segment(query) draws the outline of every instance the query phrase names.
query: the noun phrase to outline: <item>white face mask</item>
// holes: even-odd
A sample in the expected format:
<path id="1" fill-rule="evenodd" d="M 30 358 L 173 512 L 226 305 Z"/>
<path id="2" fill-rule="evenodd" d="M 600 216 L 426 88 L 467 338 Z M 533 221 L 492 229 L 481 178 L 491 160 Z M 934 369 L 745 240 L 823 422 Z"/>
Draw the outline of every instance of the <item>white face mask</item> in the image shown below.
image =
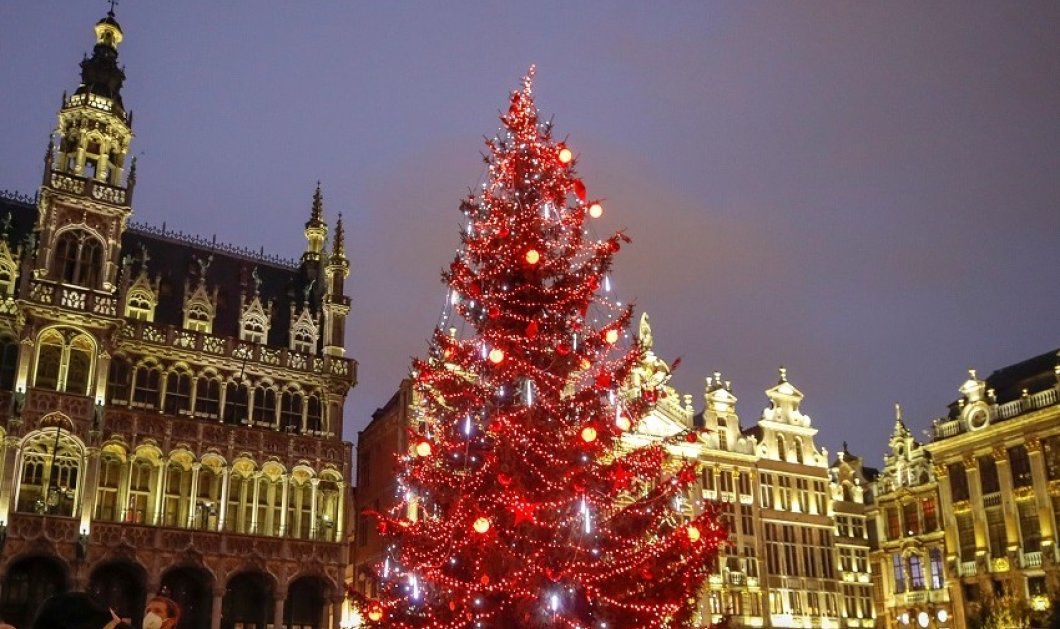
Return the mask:
<path id="1" fill-rule="evenodd" d="M 161 629 L 163 621 L 161 617 L 153 612 L 149 612 L 144 616 L 142 625 L 143 629 Z"/>

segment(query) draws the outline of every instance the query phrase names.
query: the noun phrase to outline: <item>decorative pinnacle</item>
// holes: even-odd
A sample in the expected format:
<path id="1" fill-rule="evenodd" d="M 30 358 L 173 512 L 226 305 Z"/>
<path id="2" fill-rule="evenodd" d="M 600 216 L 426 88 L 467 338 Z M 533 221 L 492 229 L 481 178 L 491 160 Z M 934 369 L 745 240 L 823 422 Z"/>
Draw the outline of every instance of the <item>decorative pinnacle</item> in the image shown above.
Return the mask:
<path id="1" fill-rule="evenodd" d="M 345 240 L 343 218 L 341 212 L 337 216 L 332 254 L 332 259 L 345 260 Z"/>
<path id="2" fill-rule="evenodd" d="M 310 221 L 307 223 L 307 227 L 319 225 L 323 223 L 323 202 L 320 182 L 318 179 L 313 197 Z"/>
<path id="3" fill-rule="evenodd" d="M 779 380 L 778 384 L 782 384 L 787 382 L 787 369 L 781 365 L 779 368 Z"/>

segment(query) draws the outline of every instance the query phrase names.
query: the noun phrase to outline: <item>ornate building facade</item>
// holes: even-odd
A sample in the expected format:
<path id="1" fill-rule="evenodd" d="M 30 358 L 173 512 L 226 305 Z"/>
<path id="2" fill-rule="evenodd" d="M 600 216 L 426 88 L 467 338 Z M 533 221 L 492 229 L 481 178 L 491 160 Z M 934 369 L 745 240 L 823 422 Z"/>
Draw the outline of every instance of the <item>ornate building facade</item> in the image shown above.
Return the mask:
<path id="1" fill-rule="evenodd" d="M 879 549 L 873 555 L 881 578 L 879 601 L 889 626 L 960 627 L 991 611 L 1021 617 L 1031 614 L 1044 615 L 1060 597 L 1060 558 L 1057 554 L 1057 533 L 1060 514 L 1060 351 L 1052 351 L 996 371 L 984 380 L 971 370 L 947 416 L 933 421 L 931 442 L 920 446 L 898 420 L 877 494 L 879 509 L 874 515 Z"/>
<path id="2" fill-rule="evenodd" d="M 56 128 L 46 152 L 42 185 L 33 199 L 6 197 L 0 201 L 0 464 L 0 617 L 25 627 L 40 600 L 54 592 L 75 589 L 93 592 L 138 626 L 146 598 L 158 592 L 176 599 L 184 609 L 180 628 L 339 627 L 347 549 L 351 445 L 341 441 L 343 403 L 356 378 L 356 362 L 344 356 L 344 328 L 351 301 L 343 289 L 349 271 L 340 216 L 329 252 L 319 185 L 305 226 L 306 248 L 300 261 L 289 261 L 132 223 L 136 165 L 129 155 L 133 122 L 122 101 L 123 72 L 116 60 L 124 32 L 111 12 L 95 26 L 95 48 L 81 63 L 81 85 L 63 98 Z"/>
<path id="3" fill-rule="evenodd" d="M 846 453 L 829 466 L 827 452 L 816 444 L 817 429 L 800 409 L 803 396 L 782 371 L 780 382 L 765 392 L 769 405 L 754 426 L 742 427 L 731 386 L 718 373 L 707 379 L 703 411 L 697 414 L 691 394 L 681 394 L 668 384 L 670 366 L 652 353 L 652 331 L 646 315 L 639 328 L 639 342 L 650 350 L 627 384 L 624 396 L 653 395 L 658 401 L 654 412 L 639 422 L 637 432 L 627 435 L 632 447 L 703 428 L 696 442 L 668 439 L 670 455 L 676 459 L 693 459 L 701 463 L 701 484 L 682 501 L 681 510 L 689 514 L 711 502 L 717 503 L 730 529 L 730 544 L 724 549 L 697 605 L 703 627 L 727 617 L 733 627 L 875 627 L 871 597 L 865 505 L 867 481 L 859 460 Z M 389 509 L 396 497 L 394 481 L 395 454 L 407 452 L 408 405 L 415 402 L 406 382 L 358 437 L 358 512 Z M 360 518 L 354 548 L 355 586 L 367 595 L 383 550 L 369 518 Z"/>
<path id="4" fill-rule="evenodd" d="M 946 578 L 946 547 L 936 477 L 930 453 L 913 436 L 902 419 L 900 408 L 896 405 L 895 425 L 889 441 L 882 472 L 871 487 L 874 497 L 870 510 L 870 526 L 875 600 L 882 626 L 893 628 L 915 626 L 923 628 L 941 628 L 959 626 L 951 593 L 953 581 Z"/>

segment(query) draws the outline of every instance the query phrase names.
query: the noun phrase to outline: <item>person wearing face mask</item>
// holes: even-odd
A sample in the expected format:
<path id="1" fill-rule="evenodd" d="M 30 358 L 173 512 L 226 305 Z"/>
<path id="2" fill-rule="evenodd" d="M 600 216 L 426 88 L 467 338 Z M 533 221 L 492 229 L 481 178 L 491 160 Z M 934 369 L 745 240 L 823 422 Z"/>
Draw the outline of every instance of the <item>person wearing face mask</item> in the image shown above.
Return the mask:
<path id="1" fill-rule="evenodd" d="M 145 610 L 142 625 L 143 629 L 175 629 L 179 622 L 180 614 L 180 609 L 176 602 L 167 597 L 161 596 L 156 596 L 149 600 Z"/>

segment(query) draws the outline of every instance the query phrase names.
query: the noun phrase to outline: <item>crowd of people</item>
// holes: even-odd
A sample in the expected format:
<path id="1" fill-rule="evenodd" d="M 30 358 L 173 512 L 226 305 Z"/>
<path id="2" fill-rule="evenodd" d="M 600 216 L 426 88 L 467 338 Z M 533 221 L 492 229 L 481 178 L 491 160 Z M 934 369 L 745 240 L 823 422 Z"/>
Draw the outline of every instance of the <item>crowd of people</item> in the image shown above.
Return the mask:
<path id="1" fill-rule="evenodd" d="M 87 593 L 79 592 L 69 592 L 52 596 L 43 602 L 28 629 L 136 629 L 124 619 L 120 618 L 114 610 L 102 604 Z M 149 600 L 144 611 L 141 629 L 175 629 L 180 622 L 180 609 L 176 602 L 164 596 L 155 596 Z M 0 629 L 19 629 L 11 625 L 0 620 Z"/>

